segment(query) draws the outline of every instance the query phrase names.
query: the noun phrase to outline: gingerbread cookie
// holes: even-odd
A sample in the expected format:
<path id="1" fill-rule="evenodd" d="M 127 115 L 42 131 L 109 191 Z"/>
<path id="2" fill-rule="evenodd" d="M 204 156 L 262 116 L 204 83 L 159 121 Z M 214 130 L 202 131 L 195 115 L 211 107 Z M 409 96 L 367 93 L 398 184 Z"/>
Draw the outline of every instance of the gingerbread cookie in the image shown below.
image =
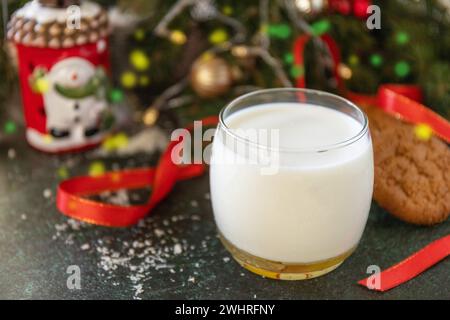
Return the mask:
<path id="1" fill-rule="evenodd" d="M 420 140 L 414 133 L 414 126 L 401 121 L 374 107 L 364 107 L 370 121 L 370 127 L 374 145 L 375 165 L 375 180 L 374 197 L 380 206 L 384 208 L 400 219 L 407 222 L 420 225 L 433 225 L 444 221 L 450 216 L 450 150 L 446 143 L 437 138 L 433 137 L 427 141 Z"/>

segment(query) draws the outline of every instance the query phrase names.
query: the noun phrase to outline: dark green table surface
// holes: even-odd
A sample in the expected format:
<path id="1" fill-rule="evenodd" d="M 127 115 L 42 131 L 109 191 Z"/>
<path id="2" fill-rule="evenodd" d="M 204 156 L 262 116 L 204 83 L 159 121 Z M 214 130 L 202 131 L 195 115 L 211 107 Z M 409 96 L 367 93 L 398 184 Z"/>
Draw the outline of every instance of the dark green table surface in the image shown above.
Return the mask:
<path id="1" fill-rule="evenodd" d="M 386 293 L 371 292 L 356 284 L 357 280 L 364 279 L 368 265 L 377 265 L 384 269 L 400 261 L 432 241 L 450 233 L 450 221 L 432 228 L 415 227 L 396 220 L 374 204 L 362 241 L 355 254 L 333 273 L 317 279 L 297 282 L 286 282 L 264 279 L 248 272 L 231 260 L 217 238 L 210 202 L 208 198 L 209 187 L 207 176 L 178 184 L 172 195 L 155 210 L 152 216 L 135 227 L 126 229 L 113 229 L 68 223 L 55 207 L 55 192 L 59 179 L 56 171 L 63 166 L 69 166 L 70 175 L 85 174 L 95 157 L 91 152 L 83 155 L 58 157 L 41 154 L 28 148 L 20 131 L 15 135 L 0 139 L 0 298 L 15 299 L 199 299 L 429 299 L 450 299 L 450 259 L 445 260 L 415 279 Z M 137 271 L 128 265 L 118 266 L 116 270 L 104 270 L 101 263 L 107 250 L 109 257 L 120 259 L 126 256 L 134 245 L 136 252 L 143 252 L 148 245 L 156 250 L 168 248 L 167 258 L 159 264 L 152 261 L 145 263 L 145 257 L 135 258 L 130 263 L 147 269 Z M 107 168 L 142 166 L 156 162 L 155 156 L 142 155 L 129 158 L 112 158 L 104 160 Z M 67 268 L 72 265 L 80 266 L 81 273 L 81 290 L 68 290 L 67 285 Z M 182 249 L 180 254 L 173 254 L 176 241 L 180 242 Z M 53 191 L 50 198 L 43 197 L 46 189 Z M 16 155 L 13 160 L 8 156 L 14 149 Z"/>

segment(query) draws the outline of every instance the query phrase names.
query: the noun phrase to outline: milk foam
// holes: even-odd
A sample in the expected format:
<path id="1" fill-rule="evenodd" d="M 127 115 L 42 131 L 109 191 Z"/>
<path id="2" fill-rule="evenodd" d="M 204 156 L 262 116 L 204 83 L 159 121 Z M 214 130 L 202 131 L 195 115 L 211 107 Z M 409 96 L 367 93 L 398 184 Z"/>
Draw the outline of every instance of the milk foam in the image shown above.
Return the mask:
<path id="1" fill-rule="evenodd" d="M 352 137 L 357 135 L 362 129 L 362 125 L 354 119 L 340 112 L 324 107 L 309 104 L 287 103 L 271 103 L 248 108 L 233 114 L 225 120 L 227 126 L 232 129 L 265 129 L 269 130 L 280 129 L 280 148 L 313 149 L 322 148 L 345 141 Z"/>

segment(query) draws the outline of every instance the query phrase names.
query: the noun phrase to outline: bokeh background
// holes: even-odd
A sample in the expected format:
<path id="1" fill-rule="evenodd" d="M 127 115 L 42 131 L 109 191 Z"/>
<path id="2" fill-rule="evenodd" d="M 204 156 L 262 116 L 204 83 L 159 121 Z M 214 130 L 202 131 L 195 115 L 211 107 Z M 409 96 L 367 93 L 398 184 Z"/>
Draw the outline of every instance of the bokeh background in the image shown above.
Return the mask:
<path id="1" fill-rule="evenodd" d="M 119 100 L 124 92 L 137 110 L 145 110 L 157 100 L 159 109 L 177 109 L 174 113 L 193 118 L 217 113 L 226 101 L 254 87 L 276 87 L 286 85 L 262 55 L 247 55 L 235 47 L 240 45 L 267 49 L 267 53 L 278 63 L 286 77 L 294 84 L 297 77 L 304 74 L 310 87 L 333 91 L 338 89 L 331 78 L 329 55 L 318 40 L 311 42 L 307 47 L 305 66 L 295 65 L 292 49 L 295 39 L 306 32 L 316 35 L 328 33 L 336 40 L 342 54 L 342 64 L 339 69 L 348 89 L 362 93 L 376 93 L 378 87 L 383 83 L 418 84 L 423 88 L 425 95 L 425 104 L 445 117 L 449 117 L 450 91 L 450 1 L 446 0 L 309 0 L 275 1 L 253 0 L 248 1 L 214 0 L 187 1 L 135 0 L 119 1 L 103 0 L 98 2 L 110 9 L 113 28 L 112 41 L 113 76 L 115 88 L 121 90 L 114 92 L 115 98 Z M 8 107 L 6 102 L 16 83 L 14 68 L 8 55 L 3 22 L 1 31 L 0 84 L 1 109 L 5 111 Z M 381 30 L 368 30 L 366 23 L 368 5 L 377 4 L 381 9 Z M 2 17 L 7 18 L 27 1 L 3 0 Z M 167 88 L 187 78 L 188 83 L 168 98 L 180 98 L 168 104 L 170 99 L 158 100 Z M 203 54 L 211 49 L 216 50 L 215 61 L 192 68 Z M 195 73 L 209 72 L 214 80 L 195 78 Z M 168 18 L 168 12 L 178 6 L 176 13 L 161 29 L 163 20 Z M 233 44 L 224 49 L 220 47 L 229 42 Z"/>

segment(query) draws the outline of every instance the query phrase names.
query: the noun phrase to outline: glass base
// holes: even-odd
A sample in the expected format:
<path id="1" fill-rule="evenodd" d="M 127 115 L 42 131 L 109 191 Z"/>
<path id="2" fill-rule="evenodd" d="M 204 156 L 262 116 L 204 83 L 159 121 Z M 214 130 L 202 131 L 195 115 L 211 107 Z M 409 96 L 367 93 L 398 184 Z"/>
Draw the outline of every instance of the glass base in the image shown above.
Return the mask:
<path id="1" fill-rule="evenodd" d="M 220 239 L 223 244 L 237 262 L 246 269 L 254 273 L 270 279 L 285 280 L 305 280 L 315 278 L 326 274 L 336 269 L 354 252 L 355 248 L 354 248 L 343 254 L 333 258 L 318 262 L 301 264 L 276 262 L 257 257 L 238 248 L 230 242 L 219 232 Z"/>

